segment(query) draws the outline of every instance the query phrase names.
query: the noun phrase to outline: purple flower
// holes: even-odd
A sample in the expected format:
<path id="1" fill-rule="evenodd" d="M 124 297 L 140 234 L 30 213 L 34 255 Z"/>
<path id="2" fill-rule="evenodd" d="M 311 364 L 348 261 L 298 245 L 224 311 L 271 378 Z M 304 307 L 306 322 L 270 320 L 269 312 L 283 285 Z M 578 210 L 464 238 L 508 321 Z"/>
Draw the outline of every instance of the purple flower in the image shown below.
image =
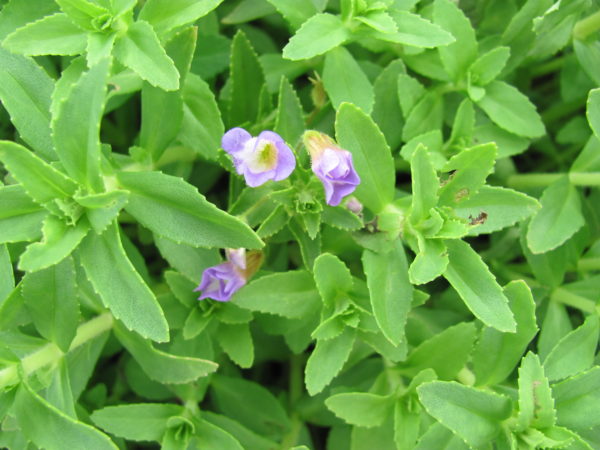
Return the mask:
<path id="1" fill-rule="evenodd" d="M 280 181 L 288 177 L 295 168 L 296 162 L 293 152 L 279 135 L 272 131 L 263 131 L 257 137 L 253 137 L 245 130 L 239 127 L 231 129 L 225 133 L 222 139 L 222 148 L 231 155 L 238 174 L 243 175 L 248 186 L 253 187 L 259 186 L 270 180 Z"/>
<path id="2" fill-rule="evenodd" d="M 202 275 L 201 284 L 193 291 L 203 291 L 198 300 L 202 300 L 206 298 L 211 298 L 215 300 L 224 302 L 230 300 L 233 294 L 246 284 L 247 279 L 246 268 L 246 260 L 245 249 L 229 249 L 226 251 L 227 257 L 227 262 L 205 269 Z"/>
<path id="3" fill-rule="evenodd" d="M 341 149 L 330 137 L 322 133 L 315 131 L 307 131 L 304 135 L 304 142 L 311 156 L 312 162 L 312 170 L 322 182 L 325 190 L 326 202 L 332 206 L 338 206 L 344 197 L 352 193 L 360 182 L 360 178 L 353 167 L 352 155 L 349 151 Z"/>

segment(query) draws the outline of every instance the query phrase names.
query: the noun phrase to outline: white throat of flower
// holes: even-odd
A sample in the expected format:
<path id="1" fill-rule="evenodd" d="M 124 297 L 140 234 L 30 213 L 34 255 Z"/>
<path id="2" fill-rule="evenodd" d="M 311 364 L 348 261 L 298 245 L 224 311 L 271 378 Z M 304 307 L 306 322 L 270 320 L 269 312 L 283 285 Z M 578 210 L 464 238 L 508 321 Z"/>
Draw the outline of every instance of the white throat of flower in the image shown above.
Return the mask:
<path id="1" fill-rule="evenodd" d="M 246 142 L 240 156 L 244 161 L 251 172 L 256 173 L 261 173 L 275 169 L 277 164 L 278 151 L 274 142 L 264 139 L 252 138 Z"/>

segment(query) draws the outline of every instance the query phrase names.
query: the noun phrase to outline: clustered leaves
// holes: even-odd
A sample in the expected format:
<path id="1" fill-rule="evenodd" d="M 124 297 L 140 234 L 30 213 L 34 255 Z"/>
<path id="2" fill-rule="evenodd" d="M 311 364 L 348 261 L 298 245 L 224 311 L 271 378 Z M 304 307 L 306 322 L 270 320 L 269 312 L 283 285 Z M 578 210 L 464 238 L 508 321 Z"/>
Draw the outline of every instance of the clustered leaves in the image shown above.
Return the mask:
<path id="1" fill-rule="evenodd" d="M 0 446 L 12 449 L 131 448 L 151 442 L 167 449 L 511 449 L 592 449 L 600 447 L 600 368 L 598 361 L 600 282 L 600 12 L 592 0 L 144 0 L 0 0 Z M 222 296 L 210 278 L 220 266 L 237 283 Z"/>

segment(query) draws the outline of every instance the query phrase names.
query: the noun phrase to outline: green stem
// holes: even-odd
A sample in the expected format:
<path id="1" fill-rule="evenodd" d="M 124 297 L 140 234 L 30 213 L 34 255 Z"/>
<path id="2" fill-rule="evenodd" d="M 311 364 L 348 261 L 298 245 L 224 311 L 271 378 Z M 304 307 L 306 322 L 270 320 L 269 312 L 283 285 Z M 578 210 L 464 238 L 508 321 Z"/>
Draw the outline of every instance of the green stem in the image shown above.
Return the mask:
<path id="1" fill-rule="evenodd" d="M 562 177 L 568 176 L 571 183 L 578 186 L 600 186 L 600 172 L 571 172 L 569 173 L 544 173 L 522 174 L 513 175 L 508 178 L 507 183 L 508 186 L 515 189 L 523 189 L 539 187 L 546 187 Z"/>
<path id="2" fill-rule="evenodd" d="M 580 259 L 578 262 L 578 269 L 581 271 L 593 271 L 600 270 L 600 257 L 587 257 Z"/>
<path id="3" fill-rule="evenodd" d="M 573 29 L 573 37 L 580 40 L 583 40 L 590 35 L 600 30 L 600 11 L 597 12 L 581 20 L 576 23 Z"/>
<path id="4" fill-rule="evenodd" d="M 111 314 L 107 312 L 96 317 L 78 327 L 76 335 L 71 344 L 69 351 L 73 350 L 110 329 L 113 323 L 113 318 Z M 21 364 L 25 375 L 29 375 L 41 368 L 57 361 L 65 354 L 53 343 L 49 343 L 22 359 Z M 6 387 L 17 383 L 19 379 L 17 366 L 13 365 L 0 370 L 0 390 Z"/>
<path id="5" fill-rule="evenodd" d="M 291 422 L 291 427 L 289 432 L 284 437 L 281 443 L 281 450 L 290 449 L 296 445 L 302 424 L 299 414 L 295 411 L 295 407 L 302 395 L 302 385 L 303 355 L 292 355 L 290 362 L 289 385 L 289 406 Z"/>
<path id="6" fill-rule="evenodd" d="M 593 301 L 584 297 L 574 294 L 562 288 L 556 288 L 551 295 L 551 300 L 562 303 L 568 306 L 576 308 L 584 312 L 595 314 L 600 314 L 600 305 L 598 305 Z"/>

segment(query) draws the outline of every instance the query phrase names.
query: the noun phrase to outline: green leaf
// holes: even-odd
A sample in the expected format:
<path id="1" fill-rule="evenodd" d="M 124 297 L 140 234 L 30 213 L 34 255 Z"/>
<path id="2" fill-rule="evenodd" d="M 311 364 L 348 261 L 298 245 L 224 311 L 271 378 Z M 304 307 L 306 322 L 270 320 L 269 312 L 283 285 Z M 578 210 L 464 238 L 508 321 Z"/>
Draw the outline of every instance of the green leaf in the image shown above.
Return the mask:
<path id="1" fill-rule="evenodd" d="M 412 284 L 425 284 L 437 278 L 446 270 L 448 263 L 447 249 L 445 244 L 440 239 L 429 239 L 425 238 L 421 235 L 417 235 L 418 245 L 418 252 L 415 258 L 409 268 L 409 278 Z"/>
<path id="2" fill-rule="evenodd" d="M 453 450 L 467 450 L 470 448 L 462 439 L 440 423 L 437 422 L 430 426 L 427 430 L 420 438 L 414 450 L 442 449 Z"/>
<path id="3" fill-rule="evenodd" d="M 508 304 L 508 300 L 489 269 L 478 254 L 466 243 L 459 240 L 447 240 L 446 244 L 448 248 L 449 264 L 444 276 L 459 294 L 473 314 L 488 326 L 504 332 L 516 332 L 516 323 Z"/>
<path id="4" fill-rule="evenodd" d="M 269 450 L 278 445 L 271 440 L 265 438 L 250 430 L 238 422 L 231 419 L 224 415 L 216 414 L 209 411 L 203 411 L 202 417 L 205 421 L 213 424 L 226 431 L 233 436 L 239 441 L 243 448 L 250 448 L 258 450 Z"/>
<path id="5" fill-rule="evenodd" d="M 307 1 L 299 2 L 295 0 L 268 0 L 294 29 L 298 29 L 302 24 L 310 18 L 318 13 L 319 11 L 313 1 Z"/>
<path id="6" fill-rule="evenodd" d="M 197 248 L 184 244 L 179 244 L 171 240 L 155 235 L 154 241 L 163 258 L 165 258 L 173 268 L 183 274 L 189 279 L 193 281 L 200 280 L 202 273 L 206 268 L 217 264 L 222 260 L 217 249 L 209 249 Z"/>
<path id="7" fill-rule="evenodd" d="M 514 87 L 502 81 L 493 81 L 485 87 L 485 95 L 480 99 L 475 100 L 477 104 L 490 118 L 495 123 L 501 128 L 517 135 L 532 138 L 541 137 L 545 132 L 545 127 L 535 107 L 526 96 Z"/>
<path id="8" fill-rule="evenodd" d="M 380 39 L 415 47 L 430 48 L 447 45 L 452 43 L 456 40 L 451 34 L 439 26 L 420 16 L 406 11 L 391 8 L 390 13 L 398 29 L 396 32 L 385 35 L 376 36 Z"/>
<path id="9" fill-rule="evenodd" d="M 229 118 L 228 123 L 230 127 L 247 123 L 253 123 L 257 118 L 259 112 L 260 94 L 265 82 L 263 71 L 257 56 L 250 42 L 240 29 L 234 37 L 231 48 L 230 72 L 231 82 L 231 97 L 229 109 Z"/>
<path id="10" fill-rule="evenodd" d="M 360 108 L 366 113 L 370 113 L 372 109 L 374 101 L 374 90 L 369 80 L 350 52 L 343 47 L 339 47 L 330 51 L 326 54 L 322 78 L 324 87 L 336 111 L 343 102 L 349 102 Z"/>
<path id="11" fill-rule="evenodd" d="M 178 138 L 182 143 L 208 159 L 216 160 L 221 139 L 224 133 L 224 127 L 220 112 L 213 93 L 208 84 L 195 74 L 191 73 L 187 76 L 183 90 L 183 117 Z"/>
<path id="12" fill-rule="evenodd" d="M 0 243 L 38 240 L 41 235 L 42 222 L 47 214 L 47 212 L 37 205 L 27 194 L 21 185 L 10 185 L 8 186 L 0 186 L 0 203 L 3 207 L 0 211 Z"/>
<path id="13" fill-rule="evenodd" d="M 448 146 L 455 146 L 461 149 L 469 145 L 473 139 L 475 120 L 475 112 L 472 101 L 466 97 L 460 104 L 455 115 L 452 127 L 452 131 Z"/>
<path id="14" fill-rule="evenodd" d="M 336 16 L 326 13 L 314 15 L 304 23 L 283 49 L 283 57 L 287 59 L 296 60 L 307 59 L 324 53 L 342 44 L 349 39 L 350 33 L 340 18 Z"/>
<path id="15" fill-rule="evenodd" d="M 19 264 L 19 268 L 25 271 L 32 272 L 47 268 L 58 263 L 71 254 L 78 246 L 82 240 L 88 233 L 90 227 L 86 220 L 80 220 L 75 226 L 70 226 L 66 224 L 61 220 L 52 215 L 48 215 L 44 221 L 43 230 L 44 237 L 42 241 L 30 244 L 20 258 Z"/>
<path id="16" fill-rule="evenodd" d="M 493 328 L 484 327 L 473 355 L 473 366 L 477 385 L 491 385 L 499 383 L 506 379 L 514 369 L 529 344 L 538 331 L 535 314 L 535 304 L 530 290 L 526 283 L 520 280 L 512 282 L 505 286 L 504 292 L 509 301 L 509 305 L 514 314 L 517 325 L 516 333 L 503 333 Z"/>
<path id="17" fill-rule="evenodd" d="M 374 102 L 372 114 L 373 119 L 382 131 L 389 145 L 393 149 L 399 146 L 402 140 L 402 128 L 403 124 L 401 120 L 402 114 L 398 94 L 398 78 L 400 74 L 404 74 L 406 70 L 402 60 L 398 59 L 389 64 L 380 74 L 376 79 L 374 83 Z"/>
<path id="18" fill-rule="evenodd" d="M 308 359 L 305 370 L 305 384 L 309 395 L 314 396 L 324 389 L 342 369 L 344 364 L 348 359 L 354 344 L 355 338 L 355 331 L 351 328 L 346 328 L 342 333 L 333 338 L 325 340 L 318 340 L 314 349 Z"/>
<path id="19" fill-rule="evenodd" d="M 193 23 L 213 10 L 223 2 L 223 0 L 147 0 L 140 12 L 139 18 L 151 24 L 160 35 L 164 35 L 176 28 L 185 26 Z"/>
<path id="20" fill-rule="evenodd" d="M 584 225 L 584 218 L 581 211 L 581 205 L 579 195 L 576 188 L 570 183 L 568 177 L 562 177 L 546 188 L 540 198 L 541 208 L 529 223 L 527 231 L 527 243 L 530 250 L 535 254 L 544 253 L 560 246 Z"/>
<path id="21" fill-rule="evenodd" d="M 14 278 L 13 269 L 9 253 L 6 245 L 0 245 L 0 302 L 4 300 L 13 290 L 15 286 L 14 282 Z"/>
<path id="22" fill-rule="evenodd" d="M 398 74 L 396 78 L 396 87 L 397 89 L 396 96 L 398 100 L 404 117 L 408 117 L 414 107 L 423 97 L 426 91 L 424 86 L 415 78 L 403 72 Z"/>
<path id="23" fill-rule="evenodd" d="M 162 47 L 154 30 L 150 24 L 142 20 L 138 20 L 128 27 L 127 33 L 123 35 L 116 41 L 113 54 L 121 63 L 134 71 L 144 80 L 152 85 L 168 91 L 179 89 L 179 74 L 173 62 Z"/>
<path id="24" fill-rule="evenodd" d="M 181 128 L 183 116 L 183 98 L 181 92 L 168 92 L 145 83 L 142 89 L 142 118 L 140 134 L 140 146 L 151 153 L 153 160 L 157 161 L 169 145 L 177 136 Z M 191 27 L 174 36 L 165 47 L 167 54 L 174 62 L 181 76 L 181 83 L 185 85 L 185 79 L 191 63 L 196 43 L 197 31 Z"/>
<path id="25" fill-rule="evenodd" d="M 122 325 L 118 324 L 114 328 L 116 336 L 121 343 L 139 364 L 147 375 L 154 380 L 164 384 L 181 384 L 191 382 L 201 377 L 204 377 L 216 371 L 218 367 L 217 364 L 209 360 L 186 356 L 178 356 L 155 349 L 149 340 L 144 339 L 137 334 L 126 330 Z"/>
<path id="26" fill-rule="evenodd" d="M 0 40 L 2 40 L 13 31 L 29 23 L 37 20 L 58 11 L 58 6 L 53 2 L 49 2 L 46 0 L 32 0 L 25 2 L 17 0 L 10 0 L 4 4 L 0 13 Z"/>
<path id="27" fill-rule="evenodd" d="M 4 47 L 14 53 L 18 53 L 30 56 L 44 55 L 48 54 L 57 55 L 77 55 L 85 52 L 86 46 L 86 32 L 74 24 L 66 14 L 60 13 L 56 13 L 26 25 L 18 29 L 9 35 L 3 42 Z"/>
<path id="28" fill-rule="evenodd" d="M 232 299 L 233 303 L 240 307 L 254 311 L 272 314 L 289 318 L 300 318 L 307 315 L 310 311 L 318 307 L 321 302 L 312 277 L 308 271 L 290 271 L 266 275 L 249 283 L 237 292 Z"/>
<path id="29" fill-rule="evenodd" d="M 314 265 L 313 274 L 317 288 L 324 304 L 330 307 L 334 306 L 337 299 L 346 295 L 352 290 L 353 282 L 350 272 L 344 263 L 337 257 L 329 253 L 323 253 L 315 260 Z"/>
<path id="30" fill-rule="evenodd" d="M 239 422 L 263 437 L 280 436 L 291 427 L 290 421 L 284 409 L 279 401 L 269 390 L 257 383 L 241 378 L 237 378 L 221 375 L 214 375 L 211 380 L 211 386 L 218 409 L 226 416 Z"/>
<path id="31" fill-rule="evenodd" d="M 182 406 L 174 404 L 144 403 L 104 407 L 93 412 L 90 417 L 94 424 L 111 434 L 126 439 L 136 441 L 160 441 L 167 428 L 167 421 L 170 417 L 180 415 L 183 410 Z"/>
<path id="32" fill-rule="evenodd" d="M 118 227 L 114 224 L 101 235 L 90 233 L 82 243 L 80 250 L 81 263 L 84 268 L 88 278 L 106 306 L 110 309 L 112 313 L 128 327 L 143 336 L 159 342 L 167 342 L 169 334 L 168 327 L 164 314 L 154 295 L 136 271 L 124 251 L 119 235 Z"/>
<path id="33" fill-rule="evenodd" d="M 475 447 L 481 447 L 493 441 L 501 431 L 501 423 L 510 416 L 512 409 L 510 399 L 490 392 L 485 392 L 453 382 L 433 381 L 421 385 L 417 389 L 420 400 L 427 412 L 463 439 L 469 445 Z"/>
<path id="34" fill-rule="evenodd" d="M 503 69 L 510 56 L 510 48 L 501 46 L 493 49 L 479 57 L 469 68 L 470 82 L 479 86 L 484 86 L 496 79 Z"/>
<path id="35" fill-rule="evenodd" d="M 593 132 L 596 137 L 600 137 L 600 89 L 598 88 L 590 91 L 588 95 L 586 107 L 586 114 L 588 122 Z"/>
<path id="36" fill-rule="evenodd" d="M 99 134 L 105 101 L 106 88 L 105 84 L 108 75 L 110 60 L 104 59 L 88 71 L 82 74 L 78 81 L 74 83 L 68 95 L 57 108 L 57 114 L 51 123 L 55 149 L 63 166 L 68 174 L 82 184 L 98 192 L 104 186 L 101 180 L 100 165 L 101 146 Z"/>
<path id="37" fill-rule="evenodd" d="M 23 279 L 22 294 L 27 309 L 40 335 L 57 345 L 63 352 L 67 353 L 76 332 L 79 320 L 79 307 L 76 289 L 75 269 L 71 257 L 54 266 L 40 271 L 27 274 Z"/>
<path id="38" fill-rule="evenodd" d="M 375 213 L 381 212 L 385 206 L 394 199 L 395 176 L 394 165 L 392 155 L 383 135 L 377 126 L 367 114 L 357 107 L 348 103 L 343 103 L 337 111 L 335 126 L 337 140 L 342 147 L 352 153 L 354 166 L 362 181 L 355 191 L 356 197 L 367 207 Z"/>
<path id="39" fill-rule="evenodd" d="M 216 448 L 226 450 L 243 450 L 243 448 L 239 442 L 232 435 L 220 428 L 204 420 L 194 426 L 196 427 L 197 435 L 191 440 L 190 444 L 191 448 L 203 449 L 204 448 Z"/>
<path id="40" fill-rule="evenodd" d="M 277 113 L 274 130 L 277 133 L 294 148 L 299 143 L 305 128 L 304 112 L 299 99 L 292 85 L 286 77 L 282 75 L 279 90 Z"/>
<path id="41" fill-rule="evenodd" d="M 333 395 L 325 400 L 326 406 L 340 418 L 346 422 L 355 426 L 366 427 L 380 426 L 391 412 L 394 400 L 390 397 L 368 393 L 356 392 L 350 392 Z"/>
<path id="42" fill-rule="evenodd" d="M 101 235 L 104 231 L 118 215 L 128 200 L 129 192 L 121 190 L 114 190 L 112 191 L 98 194 L 94 194 L 82 196 L 75 196 L 74 200 L 79 204 L 86 208 L 86 216 L 95 232 Z"/>
<path id="43" fill-rule="evenodd" d="M 532 427 L 540 429 L 548 428 L 554 425 L 556 421 L 556 414 L 554 408 L 554 401 L 548 379 L 545 375 L 544 370 L 537 355 L 530 352 L 523 358 L 519 371 L 519 409 L 518 420 L 519 428 L 522 430 Z"/>
<path id="44" fill-rule="evenodd" d="M 581 429 L 596 427 L 600 424 L 600 367 L 596 366 L 588 371 L 553 385 L 552 390 L 554 395 L 557 414 L 557 423 L 568 428 Z"/>
<path id="45" fill-rule="evenodd" d="M 452 172 L 452 174 L 446 183 L 440 188 L 439 193 L 440 198 L 439 203 L 442 205 L 454 206 L 469 198 L 471 195 L 475 194 L 484 183 L 488 176 L 493 170 L 497 153 L 497 148 L 494 142 L 480 145 L 464 150 L 450 159 L 442 169 L 446 172 Z"/>
<path id="46" fill-rule="evenodd" d="M 17 392 L 13 408 L 23 434 L 39 447 L 51 449 L 68 448 L 91 448 L 101 450 L 117 450 L 117 446 L 107 436 L 91 426 L 78 421 L 68 416 L 53 406 L 33 391 L 27 382 L 23 380 Z"/>
<path id="47" fill-rule="evenodd" d="M 457 374 L 465 365 L 471 353 L 476 337 L 476 329 L 473 323 L 460 323 L 446 329 L 423 342 L 411 352 L 406 360 L 401 364 L 402 372 L 410 376 L 415 376 L 423 370 L 428 369 L 433 369 L 439 378 L 446 380 L 451 380 L 455 378 Z"/>
<path id="48" fill-rule="evenodd" d="M 435 23 L 454 36 L 455 41 L 449 45 L 443 46 L 438 49 L 440 57 L 446 71 L 451 78 L 455 80 L 462 78 L 473 61 L 477 58 L 478 50 L 478 45 L 473 27 L 468 19 L 458 5 L 449 0 L 436 0 L 434 3 L 433 18 Z"/>
<path id="49" fill-rule="evenodd" d="M 396 346 L 403 340 L 406 321 L 413 297 L 413 290 L 408 278 L 408 267 L 403 247 L 399 239 L 390 244 L 391 250 L 385 253 L 376 253 L 366 249 L 363 253 L 362 261 L 367 281 L 373 313 L 379 327 L 388 340 Z"/>
<path id="50" fill-rule="evenodd" d="M 234 362 L 242 368 L 251 368 L 254 361 L 254 347 L 251 332 L 248 324 L 232 324 L 220 323 L 215 339 L 231 359 Z"/>
<path id="51" fill-rule="evenodd" d="M 560 380 L 584 371 L 592 366 L 595 357 L 600 330 L 600 325 L 597 316 L 592 315 L 587 317 L 583 324 L 566 335 L 562 337 L 546 357 L 543 362 L 545 373 L 550 381 Z"/>
<path id="52" fill-rule="evenodd" d="M 351 231 L 355 231 L 363 228 L 364 224 L 360 217 L 343 207 L 332 207 L 325 204 L 321 217 L 323 223 L 335 228 Z"/>
<path id="53" fill-rule="evenodd" d="M 443 97 L 433 90 L 423 95 L 410 110 L 407 116 L 402 133 L 403 141 L 409 141 L 418 136 L 431 131 L 441 129 L 443 117 L 444 104 L 443 103 Z M 402 88 L 401 82 L 399 81 L 399 93 L 401 106 L 407 101 L 402 99 L 407 95 Z M 405 80 L 407 76 L 400 75 L 399 80 Z"/>
<path id="54" fill-rule="evenodd" d="M 48 74 L 31 59 L 18 55 L 12 54 L 0 47 L 0 99 L 4 108 L 8 111 L 12 122 L 24 141 L 48 160 L 55 156 L 50 133 L 50 111 L 51 97 L 54 87 L 54 83 Z"/>
<path id="55" fill-rule="evenodd" d="M 314 261 L 321 253 L 321 236 L 319 233 L 312 239 L 304 224 L 300 223 L 300 218 L 296 217 L 288 222 L 288 227 L 297 242 L 301 252 L 302 260 L 306 269 L 311 270 L 314 265 Z"/>
<path id="56" fill-rule="evenodd" d="M 92 33 L 88 33 L 87 38 L 86 57 L 88 66 L 92 67 L 99 63 L 102 59 L 110 59 L 116 38 L 116 34 Z"/>
<path id="57" fill-rule="evenodd" d="M 476 193 L 460 203 L 455 207 L 454 212 L 457 216 L 472 222 L 483 213 L 485 213 L 485 220 L 481 223 L 477 224 L 470 229 L 468 234 L 472 236 L 494 232 L 513 225 L 528 218 L 536 213 L 540 208 L 539 201 L 520 192 L 505 188 L 493 186 L 482 186 Z"/>
<path id="58" fill-rule="evenodd" d="M 120 172 L 116 175 L 121 185 L 130 191 L 129 201 L 125 209 L 143 225 L 157 234 L 181 243 L 199 247 L 260 248 L 263 244 L 254 232 L 242 221 L 220 210 L 206 200 L 194 187 L 178 177 L 171 176 L 158 172 Z"/>
<path id="59" fill-rule="evenodd" d="M 398 30 L 398 26 L 392 17 L 388 12 L 380 10 L 375 10 L 371 11 L 368 11 L 362 15 L 355 17 L 355 20 L 361 22 L 370 28 L 384 34 L 396 33 Z"/>
<path id="60" fill-rule="evenodd" d="M 72 180 L 45 162 L 30 151 L 16 143 L 8 141 L 0 141 L 0 159 L 15 179 L 19 181 L 30 197 L 39 204 L 43 204 L 57 198 L 60 199 L 67 198 L 73 195 L 77 186 Z"/>
<path id="61" fill-rule="evenodd" d="M 440 184 L 436 171 L 433 165 L 428 151 L 423 145 L 419 144 L 412 155 L 410 167 L 411 171 L 412 195 L 412 199 L 410 215 L 410 221 L 415 224 L 427 218 L 431 209 L 437 205 L 438 201 L 438 191 Z"/>
<path id="62" fill-rule="evenodd" d="M 62 11 L 67 14 L 74 23 L 81 28 L 89 30 L 95 30 L 99 27 L 95 24 L 100 20 L 108 21 L 109 13 L 107 9 L 86 0 L 55 0 L 59 5 Z"/>

